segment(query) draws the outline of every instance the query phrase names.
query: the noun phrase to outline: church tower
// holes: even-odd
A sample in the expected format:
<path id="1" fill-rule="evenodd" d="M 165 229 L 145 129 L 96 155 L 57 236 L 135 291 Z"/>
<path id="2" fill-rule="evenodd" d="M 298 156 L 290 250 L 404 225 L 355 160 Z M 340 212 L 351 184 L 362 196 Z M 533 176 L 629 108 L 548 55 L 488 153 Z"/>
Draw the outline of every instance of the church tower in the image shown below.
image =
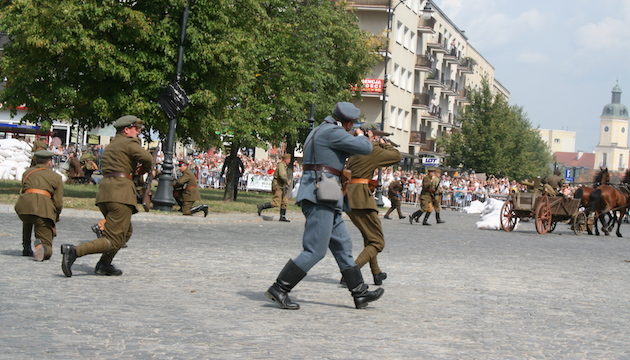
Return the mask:
<path id="1" fill-rule="evenodd" d="M 604 107 L 600 120 L 599 141 L 598 145 L 595 149 L 595 167 L 606 167 L 612 171 L 625 171 L 628 167 L 630 159 L 630 151 L 628 147 L 628 124 L 630 119 L 627 107 L 621 103 L 621 98 L 622 90 L 618 83 L 612 89 L 612 102 Z"/>

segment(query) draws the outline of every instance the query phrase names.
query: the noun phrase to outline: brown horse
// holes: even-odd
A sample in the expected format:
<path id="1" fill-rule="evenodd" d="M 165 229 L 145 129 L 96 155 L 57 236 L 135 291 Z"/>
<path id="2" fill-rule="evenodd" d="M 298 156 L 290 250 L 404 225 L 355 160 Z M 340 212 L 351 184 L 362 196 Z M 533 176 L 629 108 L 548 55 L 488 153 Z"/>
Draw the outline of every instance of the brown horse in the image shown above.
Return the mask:
<path id="1" fill-rule="evenodd" d="M 589 213 L 594 212 L 596 221 L 595 222 L 596 232 L 598 235 L 597 226 L 597 220 L 602 221 L 602 230 L 607 236 L 616 221 L 617 223 L 616 236 L 622 237 L 620 231 L 621 221 L 627 212 L 630 199 L 630 193 L 627 186 L 617 188 L 610 185 L 599 185 L 591 194 L 589 198 Z M 630 170 L 628 170 L 623 181 L 625 185 L 630 184 Z M 606 224 L 604 217 L 606 213 L 611 213 L 613 219 Z"/>
<path id="2" fill-rule="evenodd" d="M 596 175 L 593 180 L 593 186 L 583 186 L 577 189 L 574 194 L 574 199 L 581 199 L 580 205 L 586 209 L 587 217 L 590 213 L 589 208 L 589 202 L 590 196 L 595 189 L 600 185 L 609 185 L 610 175 L 607 168 L 600 168 L 600 171 Z M 589 235 L 593 234 L 590 226 L 587 225 L 587 231 Z M 595 225 L 596 235 L 599 235 L 599 231 Z M 610 222 L 612 218 L 609 218 L 609 224 Z M 598 221 L 595 219 L 595 223 Z"/>

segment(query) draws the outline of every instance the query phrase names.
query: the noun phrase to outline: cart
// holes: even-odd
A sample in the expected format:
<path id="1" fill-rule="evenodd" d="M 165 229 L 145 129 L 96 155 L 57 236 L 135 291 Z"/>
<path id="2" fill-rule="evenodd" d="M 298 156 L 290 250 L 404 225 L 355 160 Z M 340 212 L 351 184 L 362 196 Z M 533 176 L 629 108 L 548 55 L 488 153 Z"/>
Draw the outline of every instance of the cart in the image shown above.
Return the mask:
<path id="1" fill-rule="evenodd" d="M 509 232 L 514 229 L 519 219 L 533 219 L 535 224 L 536 231 L 540 234 L 545 234 L 554 230 L 558 222 L 563 222 L 571 224 L 572 229 L 577 236 L 587 230 L 588 222 L 587 216 L 583 209 L 580 208 L 580 199 L 567 198 L 558 196 L 541 195 L 536 193 L 515 192 L 505 202 L 501 210 L 500 226 L 504 231 Z"/>

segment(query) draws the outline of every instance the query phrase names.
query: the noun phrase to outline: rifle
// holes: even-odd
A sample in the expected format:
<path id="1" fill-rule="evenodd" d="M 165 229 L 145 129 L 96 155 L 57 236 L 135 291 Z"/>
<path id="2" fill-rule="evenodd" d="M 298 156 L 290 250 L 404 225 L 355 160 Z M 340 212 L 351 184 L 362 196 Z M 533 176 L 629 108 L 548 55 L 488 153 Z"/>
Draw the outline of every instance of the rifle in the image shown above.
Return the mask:
<path id="1" fill-rule="evenodd" d="M 366 129 L 362 127 L 359 127 L 365 134 L 367 136 L 368 131 L 372 131 L 373 135 L 382 139 L 387 143 L 395 147 L 400 147 L 400 145 L 394 142 L 388 138 L 387 137 L 392 135 L 392 133 L 390 133 L 383 131 L 375 129 Z"/>
<path id="2" fill-rule="evenodd" d="M 143 208 L 145 212 L 149 212 L 152 198 L 152 192 L 151 188 L 152 182 L 154 178 L 154 172 L 157 168 L 157 158 L 159 145 L 155 148 L 154 148 L 152 153 L 153 157 L 152 161 L 153 167 L 148 173 L 145 181 L 143 185 L 142 204 Z"/>

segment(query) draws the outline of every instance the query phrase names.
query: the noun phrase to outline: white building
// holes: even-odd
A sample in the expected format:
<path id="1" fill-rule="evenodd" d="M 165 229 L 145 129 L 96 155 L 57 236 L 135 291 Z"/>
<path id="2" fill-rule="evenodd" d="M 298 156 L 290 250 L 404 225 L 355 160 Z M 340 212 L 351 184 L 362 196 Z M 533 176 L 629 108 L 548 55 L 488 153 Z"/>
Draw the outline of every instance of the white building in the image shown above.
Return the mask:
<path id="1" fill-rule="evenodd" d="M 628 123 L 630 119 L 627 107 L 621 103 L 621 98 L 622 90 L 618 83 L 612 89 L 612 102 L 604 107 L 600 120 L 599 142 L 595 150 L 595 167 L 606 167 L 612 171 L 623 171 L 628 168 L 628 164 L 630 157 L 630 150 L 628 147 Z"/>
<path id="2" fill-rule="evenodd" d="M 572 131 L 549 129 L 537 129 L 541 137 L 547 144 L 552 154 L 558 152 L 576 152 L 576 132 Z"/>

